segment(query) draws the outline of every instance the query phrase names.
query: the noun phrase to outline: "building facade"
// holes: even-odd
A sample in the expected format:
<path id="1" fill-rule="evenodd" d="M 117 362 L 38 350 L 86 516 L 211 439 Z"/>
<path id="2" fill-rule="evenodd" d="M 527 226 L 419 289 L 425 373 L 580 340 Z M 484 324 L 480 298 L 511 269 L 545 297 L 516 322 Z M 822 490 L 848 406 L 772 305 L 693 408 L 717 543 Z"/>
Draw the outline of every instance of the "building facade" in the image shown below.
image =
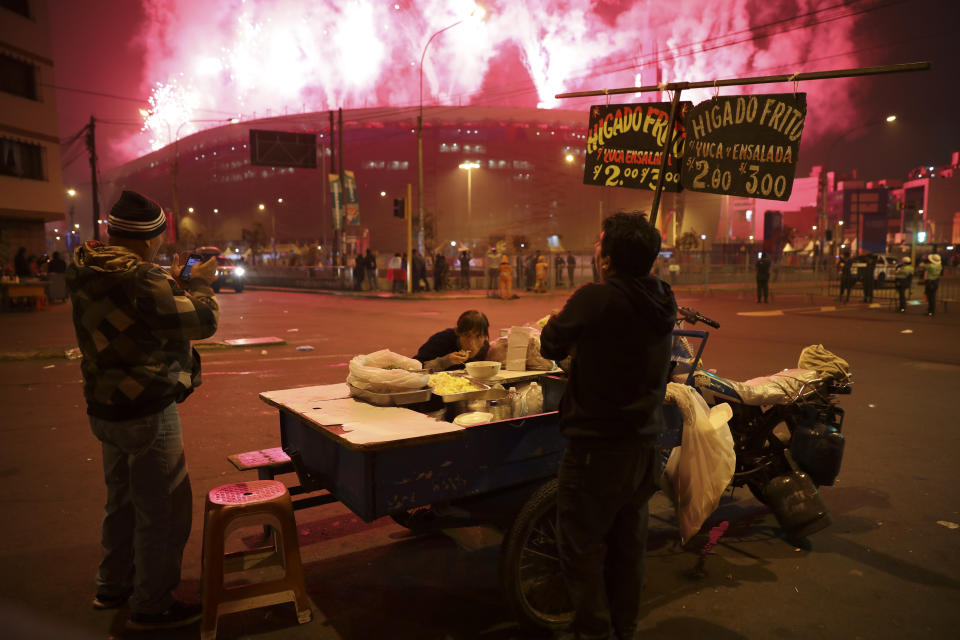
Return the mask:
<path id="1" fill-rule="evenodd" d="M 28 254 L 40 255 L 46 251 L 44 222 L 64 219 L 63 189 L 51 41 L 46 0 L 6 0 L 0 4 L 0 133 L 0 262 L 9 263 L 19 247 L 25 247 Z"/>

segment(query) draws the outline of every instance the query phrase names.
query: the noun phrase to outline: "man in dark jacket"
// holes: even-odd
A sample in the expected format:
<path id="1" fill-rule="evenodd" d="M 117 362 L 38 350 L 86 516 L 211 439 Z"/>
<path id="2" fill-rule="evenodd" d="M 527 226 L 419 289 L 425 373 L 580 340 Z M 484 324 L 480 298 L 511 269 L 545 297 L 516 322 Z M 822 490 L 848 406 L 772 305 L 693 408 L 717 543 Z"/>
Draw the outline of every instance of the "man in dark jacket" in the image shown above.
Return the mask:
<path id="1" fill-rule="evenodd" d="M 765 252 L 761 252 L 756 265 L 757 303 L 769 303 L 769 285 L 771 266 L 771 262 Z"/>
<path id="2" fill-rule="evenodd" d="M 164 240 L 165 220 L 161 207 L 138 193 L 125 190 L 110 212 L 108 220 L 109 245 L 89 241 L 77 249 L 67 273 L 77 339 L 83 358 L 81 363 L 87 412 L 93 433 L 101 441 L 104 473 L 107 493 L 101 540 L 103 554 L 96 580 L 95 610 L 119 608 L 129 597 L 131 613 L 126 626 L 139 631 L 187 626 L 200 618 L 200 607 L 176 601 L 172 592 L 179 584 L 182 555 L 191 530 L 192 498 L 177 407 L 200 383 L 200 356 L 190 348 L 190 341 L 212 336 L 218 325 L 219 308 L 211 288 L 217 268 L 215 257 L 195 265 L 183 281 L 178 256 L 174 256 L 170 274 L 152 262 Z"/>
<path id="3" fill-rule="evenodd" d="M 864 297 L 863 302 L 872 304 L 875 281 L 875 270 L 877 262 L 877 256 L 872 253 L 868 253 L 862 258 L 865 265 L 860 271 L 863 283 Z"/>
<path id="4" fill-rule="evenodd" d="M 572 355 L 569 381 L 560 405 L 560 427 L 568 442 L 559 470 L 558 509 L 558 553 L 575 612 L 571 630 L 576 638 L 609 638 L 627 639 L 635 636 L 643 580 L 649 499 L 655 491 L 658 471 L 655 440 L 664 428 L 663 405 L 677 306 L 669 285 L 649 274 L 660 247 L 660 235 L 643 215 L 620 213 L 605 219 L 596 251 L 596 262 L 604 282 L 584 285 L 573 294 L 558 315 L 552 316 L 541 333 L 541 353 L 546 359 L 561 360 Z"/>

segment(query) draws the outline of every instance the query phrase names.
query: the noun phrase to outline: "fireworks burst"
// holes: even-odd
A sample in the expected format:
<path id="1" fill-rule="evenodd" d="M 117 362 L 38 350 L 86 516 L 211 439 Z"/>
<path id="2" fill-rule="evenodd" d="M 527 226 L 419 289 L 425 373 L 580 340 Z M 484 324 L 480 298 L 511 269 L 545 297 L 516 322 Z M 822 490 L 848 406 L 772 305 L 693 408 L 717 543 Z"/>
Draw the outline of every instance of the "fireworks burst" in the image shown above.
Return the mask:
<path id="1" fill-rule="evenodd" d="M 343 107 L 412 107 L 419 103 L 419 59 L 432 34 L 458 23 L 431 42 L 423 63 L 423 104 L 470 104 L 581 108 L 552 98 L 558 92 L 802 70 L 814 54 L 829 67 L 854 66 L 853 54 L 845 54 L 853 27 L 853 18 L 827 20 L 832 14 L 819 14 L 816 0 L 798 0 L 788 9 L 735 0 L 718 5 L 704 0 L 679 0 L 666 4 L 620 0 L 537 0 L 489 3 L 485 21 L 468 19 L 476 7 L 473 0 L 324 1 L 279 0 L 142 0 L 148 20 L 143 40 L 158 44 L 147 49 L 145 76 L 151 88 L 151 108 L 144 119 L 144 135 L 154 150 L 204 125 L 197 120 L 220 121 L 239 112 L 249 118 Z M 833 116 L 852 107 L 842 81 L 834 81 L 811 97 L 811 110 L 829 101 Z M 800 29 L 789 20 L 810 13 L 812 17 Z M 684 95 L 695 102 L 713 94 L 707 90 Z M 760 38 L 757 26 L 781 25 Z M 732 34 L 721 42 L 717 34 Z"/>

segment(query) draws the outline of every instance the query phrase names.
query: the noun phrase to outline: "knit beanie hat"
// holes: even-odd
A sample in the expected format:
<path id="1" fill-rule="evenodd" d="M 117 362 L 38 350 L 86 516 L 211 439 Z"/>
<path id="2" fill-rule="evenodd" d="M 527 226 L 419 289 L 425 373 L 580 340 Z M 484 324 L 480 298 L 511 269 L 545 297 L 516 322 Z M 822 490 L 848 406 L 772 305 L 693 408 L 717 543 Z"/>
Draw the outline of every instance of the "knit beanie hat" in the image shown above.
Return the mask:
<path id="1" fill-rule="evenodd" d="M 148 240 L 164 232 L 166 228 L 166 219 L 162 209 L 157 203 L 134 191 L 124 190 L 119 199 L 111 209 L 108 219 L 108 232 L 110 236 Z"/>

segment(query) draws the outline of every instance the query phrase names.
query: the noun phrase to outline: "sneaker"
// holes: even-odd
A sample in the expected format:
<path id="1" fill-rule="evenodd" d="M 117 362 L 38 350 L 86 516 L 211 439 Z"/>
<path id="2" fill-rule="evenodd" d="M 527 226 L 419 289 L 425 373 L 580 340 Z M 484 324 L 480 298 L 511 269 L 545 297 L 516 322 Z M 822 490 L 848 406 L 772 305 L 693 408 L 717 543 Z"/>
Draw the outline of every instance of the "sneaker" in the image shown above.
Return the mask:
<path id="1" fill-rule="evenodd" d="M 175 600 L 172 606 L 162 613 L 153 614 L 139 613 L 132 613 L 125 626 L 131 630 L 156 630 L 177 628 L 187 626 L 199 621 L 202 615 L 202 607 L 198 604 L 187 604 Z"/>
<path id="2" fill-rule="evenodd" d="M 100 593 L 96 594 L 92 602 L 92 608 L 96 610 L 106 610 L 120 608 L 126 603 L 132 592 L 127 592 L 123 594 L 115 596 L 111 596 Z"/>

